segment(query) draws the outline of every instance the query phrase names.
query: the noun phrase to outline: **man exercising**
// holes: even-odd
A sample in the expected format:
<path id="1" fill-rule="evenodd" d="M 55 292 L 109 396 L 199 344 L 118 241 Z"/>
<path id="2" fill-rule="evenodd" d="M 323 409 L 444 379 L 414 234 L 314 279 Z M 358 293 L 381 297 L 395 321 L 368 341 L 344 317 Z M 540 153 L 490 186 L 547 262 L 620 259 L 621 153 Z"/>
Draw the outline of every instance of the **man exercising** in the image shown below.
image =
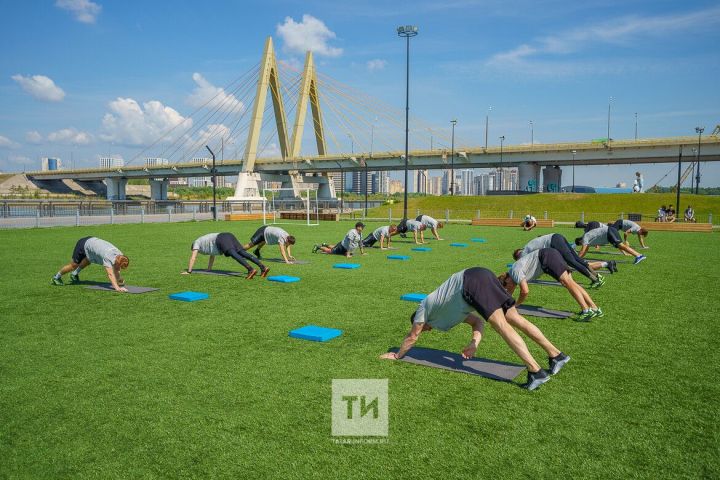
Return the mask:
<path id="1" fill-rule="evenodd" d="M 426 228 L 430 228 L 432 233 L 436 240 L 443 240 L 439 237 L 438 230 L 444 227 L 444 224 L 431 217 L 427 215 L 418 215 L 415 220 L 423 224 Z M 421 230 L 421 238 L 424 244 L 424 235 Z"/>
<path id="2" fill-rule="evenodd" d="M 422 301 L 410 318 L 412 326 L 397 353 L 393 352 L 384 354 L 379 358 L 394 360 L 401 359 L 416 343 L 421 333 L 435 329 L 447 331 L 463 322 L 472 327 L 472 337 L 470 342 L 462 351 L 463 358 L 472 359 L 484 334 L 484 324 L 486 320 L 526 365 L 528 370 L 526 388 L 532 391 L 550 379 L 550 374 L 556 374 L 571 359 L 555 347 L 536 326 L 520 315 L 515 307 L 515 301 L 503 288 L 499 281 L 490 270 L 480 267 L 475 267 L 455 273 Z M 520 330 L 547 352 L 549 359 L 549 371 L 543 370 L 531 355 L 524 341 L 515 329 Z"/>
<path id="3" fill-rule="evenodd" d="M 314 245 L 312 252 L 315 253 L 319 252 L 324 254 L 343 255 L 347 258 L 351 257 L 354 250 L 360 248 L 361 255 L 365 255 L 362 238 L 362 232 L 365 226 L 362 222 L 357 222 L 354 228 L 348 231 L 342 242 L 332 245 L 325 244 L 319 245 Z"/>
<path id="4" fill-rule="evenodd" d="M 603 245 L 610 244 L 621 251 L 635 256 L 634 264 L 638 264 L 648 257 L 639 253 L 633 249 L 628 245 L 623 244 L 620 238 L 618 230 L 612 226 L 602 226 L 588 232 L 583 236 L 575 239 L 575 244 L 582 247 L 579 256 L 584 257 L 588 250 L 590 245 L 598 246 Z"/>
<path id="5" fill-rule="evenodd" d="M 225 232 L 221 233 L 211 233 L 200 237 L 194 241 L 191 247 L 192 253 L 189 262 L 188 269 L 181 274 L 191 274 L 198 254 L 209 255 L 208 270 L 212 270 L 213 264 L 216 256 L 223 255 L 227 257 L 231 257 L 247 269 L 247 279 L 251 280 L 259 271 L 252 267 L 246 260 L 256 264 L 260 269 L 262 277 L 266 277 L 269 272 L 269 268 L 264 265 L 260 260 L 246 251 L 233 234 Z"/>
<path id="6" fill-rule="evenodd" d="M 596 228 L 598 228 L 602 226 L 600 222 L 596 221 L 591 221 L 587 223 L 587 224 L 582 221 L 577 221 L 575 224 L 575 228 L 583 228 L 585 233 Z"/>
<path id="7" fill-rule="evenodd" d="M 387 226 L 383 226 L 376 229 L 362 241 L 363 247 L 368 248 L 372 247 L 376 242 L 380 241 L 380 249 L 383 250 L 386 248 L 390 249 L 391 243 L 391 237 L 397 233 L 397 226 L 394 224 Z M 385 239 L 387 242 L 387 247 L 384 247 Z"/>
<path id="8" fill-rule="evenodd" d="M 91 263 L 103 266 L 114 290 L 120 292 L 128 292 L 124 285 L 124 280 L 120 274 L 120 270 L 128 269 L 129 264 L 129 260 L 117 247 L 106 241 L 96 237 L 84 237 L 77 241 L 73 251 L 70 263 L 62 267 L 52 279 L 52 285 L 64 285 L 62 278 L 64 274 L 72 272 L 70 276 L 72 284 L 80 282 L 79 273 Z"/>
<path id="9" fill-rule="evenodd" d="M 639 242 L 642 248 L 645 249 L 649 248 L 644 241 L 648 234 L 648 230 L 644 228 L 640 227 L 640 225 L 630 220 L 619 219 L 612 224 L 608 224 L 608 226 L 613 226 L 616 230 L 624 232 L 624 244 L 629 245 L 628 238 L 628 234 L 637 234 Z"/>
<path id="10" fill-rule="evenodd" d="M 544 273 L 549 275 L 564 286 L 582 309 L 575 319 L 579 321 L 588 321 L 594 317 L 601 317 L 605 315 L 593 301 L 583 287 L 575 282 L 560 252 L 552 248 L 544 248 L 524 255 L 516 261 L 508 272 L 501 274 L 498 278 L 506 290 L 512 295 L 516 287 L 520 285 L 520 293 L 517 301 L 517 305 L 523 304 L 529 295 L 529 287 L 528 282 L 536 279 Z"/>
<path id="11" fill-rule="evenodd" d="M 249 250 L 253 247 L 256 247 L 253 253 L 259 260 L 261 257 L 261 248 L 265 245 L 278 245 L 283 259 L 288 264 L 292 263 L 295 259 L 291 254 L 291 247 L 295 244 L 296 240 L 294 236 L 290 235 L 286 231 L 281 228 L 272 226 L 262 226 L 253 234 L 248 244 L 243 246 L 244 249 Z"/>
<path id="12" fill-rule="evenodd" d="M 536 238 L 527 243 L 523 249 L 518 249 L 513 252 L 513 257 L 515 261 L 523 256 L 540 249 L 545 248 L 553 248 L 559 251 L 566 263 L 584 276 L 591 280 L 590 288 L 600 288 L 605 282 L 603 276 L 593 271 L 602 268 L 608 268 L 612 274 L 617 271 L 616 263 L 613 261 L 606 262 L 602 261 L 588 262 L 578 256 L 574 249 L 570 247 L 566 238 L 560 234 L 548 234 Z"/>

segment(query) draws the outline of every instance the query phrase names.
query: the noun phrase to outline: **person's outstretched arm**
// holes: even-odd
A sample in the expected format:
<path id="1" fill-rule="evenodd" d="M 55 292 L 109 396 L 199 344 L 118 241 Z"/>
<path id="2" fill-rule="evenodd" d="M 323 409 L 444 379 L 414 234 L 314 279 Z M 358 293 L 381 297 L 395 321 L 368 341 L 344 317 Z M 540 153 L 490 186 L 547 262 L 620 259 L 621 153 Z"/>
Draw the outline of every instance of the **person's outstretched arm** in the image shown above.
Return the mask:
<path id="1" fill-rule="evenodd" d="M 184 272 L 180 272 L 183 274 L 189 274 L 191 273 L 198 254 L 198 250 L 193 250 L 190 258 L 187 270 Z"/>
<path id="2" fill-rule="evenodd" d="M 579 253 L 578 254 L 579 257 L 584 258 L 585 254 L 586 255 L 589 245 L 583 245 Z"/>
<path id="3" fill-rule="evenodd" d="M 380 243 L 380 249 L 383 250 L 385 249 L 383 245 L 386 237 L 385 236 L 381 234 Z M 389 236 L 387 240 L 388 246 L 389 249 Z"/>
<path id="4" fill-rule="evenodd" d="M 423 329 L 424 323 L 416 323 L 418 324 L 413 324 L 410 331 L 406 336 L 400 348 L 397 353 L 393 352 L 389 352 L 380 356 L 381 359 L 387 359 L 394 360 L 401 359 L 413 346 L 417 341 Z"/>
<path id="5" fill-rule="evenodd" d="M 292 255 L 291 251 L 292 245 L 286 245 L 285 248 L 286 249 L 287 257 L 291 262 L 295 261 L 295 257 Z"/>
<path id="6" fill-rule="evenodd" d="M 441 240 L 441 239 L 437 230 L 437 227 L 433 227 L 431 231 L 433 235 L 438 241 Z"/>
<path id="7" fill-rule="evenodd" d="M 416 229 L 414 232 L 413 230 L 413 233 L 415 244 L 420 244 L 420 242 L 418 242 L 418 238 L 417 231 Z"/>
<path id="8" fill-rule="evenodd" d="M 463 358 L 468 359 L 473 358 L 475 354 L 483 335 L 484 325 L 484 320 L 473 314 L 471 314 L 466 318 L 465 323 L 471 324 L 472 330 L 472 337 L 470 343 L 463 349 L 462 354 Z"/>
<path id="9" fill-rule="evenodd" d="M 122 287 L 118 284 L 118 280 L 116 278 L 114 270 L 112 267 L 105 267 L 106 273 L 109 280 L 114 290 L 115 290 L 119 292 L 125 292 L 129 291 L 124 287 Z"/>
<path id="10" fill-rule="evenodd" d="M 283 244 L 279 244 L 279 247 L 281 255 L 285 262 L 286 263 L 292 263 L 288 256 L 287 252 L 286 254 L 286 249 L 284 245 Z"/>
<path id="11" fill-rule="evenodd" d="M 516 305 L 520 305 L 525 302 L 529 295 L 529 286 L 526 279 L 523 279 L 520 283 L 520 293 L 518 298 L 516 302 Z"/>
<path id="12" fill-rule="evenodd" d="M 215 257 L 216 256 L 212 255 L 209 257 L 208 266 L 207 270 L 212 270 L 213 265 L 214 263 Z"/>

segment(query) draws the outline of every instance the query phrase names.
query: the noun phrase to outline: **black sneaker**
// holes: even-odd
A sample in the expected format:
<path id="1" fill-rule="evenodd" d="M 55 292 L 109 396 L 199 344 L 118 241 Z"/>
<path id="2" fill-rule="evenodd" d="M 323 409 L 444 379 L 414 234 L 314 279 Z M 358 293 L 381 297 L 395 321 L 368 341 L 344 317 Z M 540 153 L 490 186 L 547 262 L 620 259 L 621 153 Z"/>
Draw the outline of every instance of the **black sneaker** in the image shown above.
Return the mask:
<path id="1" fill-rule="evenodd" d="M 570 361 L 571 357 L 561 352 L 556 356 L 549 359 L 549 372 L 553 375 L 557 374 L 566 363 Z"/>
<path id="2" fill-rule="evenodd" d="M 546 370 L 541 369 L 538 371 L 533 373 L 529 371 L 527 377 L 527 382 L 523 385 L 526 389 L 531 391 L 537 389 L 541 385 L 548 381 L 551 377 Z"/>
<path id="3" fill-rule="evenodd" d="M 400 233 L 400 237 L 403 238 L 407 238 L 407 234 L 405 233 Z"/>
<path id="4" fill-rule="evenodd" d="M 74 283 L 79 283 L 80 281 L 79 275 L 77 275 L 73 273 L 71 273 L 70 276 L 71 282 Z"/>
<path id="5" fill-rule="evenodd" d="M 256 248 L 253 253 L 259 259 L 263 258 L 261 256 L 260 248 Z"/>
<path id="6" fill-rule="evenodd" d="M 616 261 L 613 260 L 609 262 L 608 267 L 609 270 L 611 274 L 614 273 L 618 272 L 617 264 Z"/>
<path id="7" fill-rule="evenodd" d="M 52 277 L 51 282 L 52 285 L 59 286 L 63 286 L 64 284 L 62 278 L 60 278 Z"/>

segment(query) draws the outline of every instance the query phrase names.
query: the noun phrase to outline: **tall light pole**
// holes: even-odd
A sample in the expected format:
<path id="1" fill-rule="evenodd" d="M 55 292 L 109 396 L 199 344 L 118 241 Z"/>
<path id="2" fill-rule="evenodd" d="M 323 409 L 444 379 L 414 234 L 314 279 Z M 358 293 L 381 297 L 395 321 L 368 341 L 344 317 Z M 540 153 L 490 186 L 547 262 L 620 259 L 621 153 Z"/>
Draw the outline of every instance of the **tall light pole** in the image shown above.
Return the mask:
<path id="1" fill-rule="evenodd" d="M 454 119 L 449 122 L 452 124 L 451 147 L 451 195 L 454 195 L 454 158 L 454 132 L 457 121 L 458 120 Z"/>
<path id="2" fill-rule="evenodd" d="M 696 181 L 695 190 L 696 196 L 699 192 L 700 172 L 700 163 L 701 141 L 701 136 L 704 131 L 704 127 L 696 127 L 695 130 L 698 135 L 697 159 Z"/>
<path id="3" fill-rule="evenodd" d="M 409 64 L 410 38 L 416 36 L 418 33 L 418 26 L 409 25 L 397 27 L 397 32 L 398 36 L 406 38 L 406 117 L 405 146 L 404 179 L 404 202 L 403 219 L 407 219 L 408 201 L 408 168 L 409 146 Z"/>
<path id="4" fill-rule="evenodd" d="M 573 161 L 572 164 L 573 168 L 572 169 L 572 193 L 575 193 L 575 160 L 577 151 L 576 150 L 572 150 Z"/>
<path id="5" fill-rule="evenodd" d="M 344 199 L 345 187 L 344 185 L 345 181 L 345 177 L 344 170 L 341 163 L 337 161 L 334 162 L 338 165 L 338 166 L 340 170 L 341 182 L 341 187 L 340 208 L 340 214 L 342 214 L 344 206 Z"/>
<path id="6" fill-rule="evenodd" d="M 210 148 L 210 147 L 206 145 L 206 148 L 210 153 L 212 157 L 212 174 L 213 196 L 213 221 L 217 221 L 216 197 L 216 170 L 215 166 L 216 158 L 214 152 Z"/>
<path id="7" fill-rule="evenodd" d="M 613 98 L 611 95 L 609 98 L 608 107 L 607 128 L 607 140 L 609 143 L 611 139 L 610 134 L 610 128 L 611 108 Z"/>
<path id="8" fill-rule="evenodd" d="M 680 212 L 680 192 L 681 180 L 682 158 L 682 145 L 680 145 L 679 149 L 678 166 L 677 187 L 676 196 L 676 212 Z"/>
<path id="9" fill-rule="evenodd" d="M 636 111 L 634 115 L 635 117 L 635 141 L 637 141 L 638 137 L 638 114 Z"/>
<path id="10" fill-rule="evenodd" d="M 501 188 L 500 190 L 504 190 L 504 181 L 503 160 L 503 146 L 505 138 L 505 136 L 504 135 L 499 137 L 500 143 L 500 166 Z"/>
<path id="11" fill-rule="evenodd" d="M 531 146 L 535 145 L 534 144 L 534 125 L 532 120 L 530 120 L 529 123 L 530 127 L 531 139 Z"/>
<path id="12" fill-rule="evenodd" d="M 488 136 L 489 118 L 489 114 L 492 109 L 492 106 L 490 106 L 486 114 L 485 133 L 485 150 L 487 150 L 488 146 Z"/>

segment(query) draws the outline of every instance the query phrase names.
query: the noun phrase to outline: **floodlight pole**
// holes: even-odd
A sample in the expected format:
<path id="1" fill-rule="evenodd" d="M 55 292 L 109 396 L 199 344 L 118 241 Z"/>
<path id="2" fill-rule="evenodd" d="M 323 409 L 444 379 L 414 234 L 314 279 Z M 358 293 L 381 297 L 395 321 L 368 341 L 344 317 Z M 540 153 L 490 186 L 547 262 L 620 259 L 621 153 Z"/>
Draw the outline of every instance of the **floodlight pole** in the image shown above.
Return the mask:
<path id="1" fill-rule="evenodd" d="M 451 196 L 454 196 L 455 187 L 454 184 L 454 159 L 455 155 L 454 150 L 454 132 L 457 121 L 458 120 L 454 119 L 449 122 L 452 124 L 451 155 Z"/>
<path id="2" fill-rule="evenodd" d="M 682 158 L 682 145 L 680 145 L 679 150 L 678 165 L 678 169 L 676 199 L 676 212 L 680 212 L 680 192 L 681 180 Z"/>
<path id="3" fill-rule="evenodd" d="M 695 130 L 698 135 L 697 159 L 696 181 L 695 184 L 695 195 L 699 194 L 700 170 L 700 162 L 701 140 L 701 136 L 704 131 L 704 127 L 696 127 Z"/>
<path id="4" fill-rule="evenodd" d="M 575 171 L 576 155 L 577 151 L 576 150 L 572 150 L 573 161 L 572 164 L 572 193 L 575 193 Z"/>
<path id="5" fill-rule="evenodd" d="M 215 167 L 216 158 L 214 152 L 210 148 L 210 147 L 206 145 L 206 148 L 210 153 L 212 157 L 212 172 L 213 198 L 213 221 L 217 221 L 216 197 L 216 165 Z"/>
<path id="6" fill-rule="evenodd" d="M 404 202 L 403 219 L 407 219 L 408 201 L 408 170 L 409 148 L 409 60 L 410 38 L 418 34 L 418 27 L 409 25 L 407 26 L 401 26 L 397 28 L 397 32 L 398 36 L 406 38 L 406 106 L 405 151 L 404 174 Z"/>

